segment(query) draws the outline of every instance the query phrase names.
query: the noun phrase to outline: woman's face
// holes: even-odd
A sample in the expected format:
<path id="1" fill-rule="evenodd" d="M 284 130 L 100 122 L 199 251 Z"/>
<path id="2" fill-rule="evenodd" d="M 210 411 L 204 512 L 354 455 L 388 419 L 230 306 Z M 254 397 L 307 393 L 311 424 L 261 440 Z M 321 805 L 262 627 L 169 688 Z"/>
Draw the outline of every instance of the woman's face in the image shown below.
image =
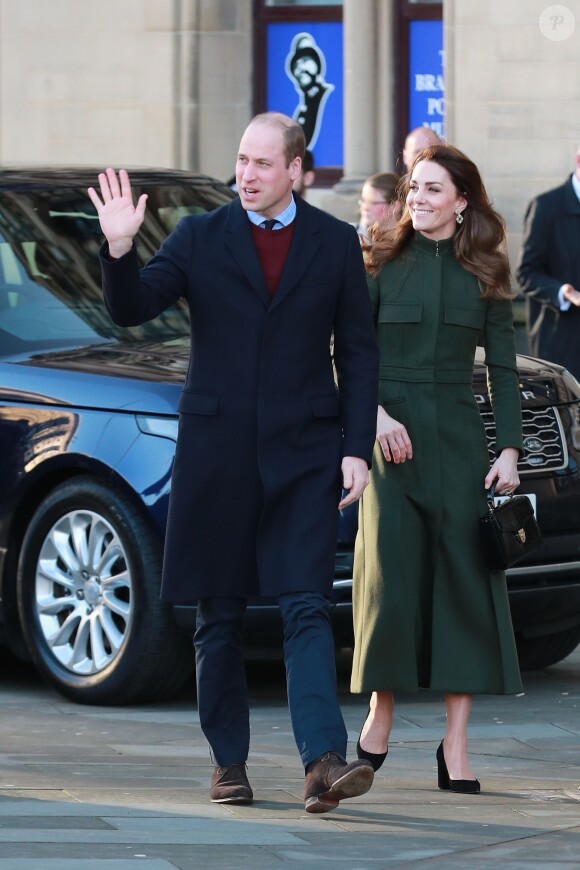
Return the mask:
<path id="1" fill-rule="evenodd" d="M 362 188 L 361 196 L 358 202 L 361 220 L 361 224 L 365 227 L 369 227 L 376 222 L 392 217 L 396 212 L 398 208 L 398 203 L 388 203 L 385 198 L 383 192 L 373 187 L 369 184 L 365 183 Z"/>
<path id="2" fill-rule="evenodd" d="M 433 161 L 422 160 L 414 168 L 406 201 L 411 216 L 414 229 L 433 240 L 441 240 L 452 236 L 456 228 L 456 214 L 464 210 L 467 204 L 466 199 L 460 195 L 446 169 Z"/>

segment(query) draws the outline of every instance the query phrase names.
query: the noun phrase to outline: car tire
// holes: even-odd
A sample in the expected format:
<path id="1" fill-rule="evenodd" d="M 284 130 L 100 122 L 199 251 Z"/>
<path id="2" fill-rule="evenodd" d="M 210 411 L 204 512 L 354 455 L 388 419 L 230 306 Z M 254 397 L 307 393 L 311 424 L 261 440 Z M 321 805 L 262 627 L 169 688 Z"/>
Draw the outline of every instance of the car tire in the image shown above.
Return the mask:
<path id="1" fill-rule="evenodd" d="M 570 629 L 555 633 L 536 637 L 528 637 L 516 636 L 516 642 L 519 662 L 521 670 L 538 670 L 556 664 L 573 652 L 580 642 L 580 626 L 576 626 Z"/>
<path id="2" fill-rule="evenodd" d="M 30 655 L 43 678 L 66 697 L 81 703 L 111 705 L 157 700 L 175 695 L 194 670 L 192 639 L 177 629 L 171 607 L 159 600 L 162 553 L 159 536 L 130 498 L 119 488 L 103 483 L 94 477 L 82 476 L 57 486 L 38 506 L 28 526 L 21 549 L 17 575 L 17 598 L 20 619 Z"/>

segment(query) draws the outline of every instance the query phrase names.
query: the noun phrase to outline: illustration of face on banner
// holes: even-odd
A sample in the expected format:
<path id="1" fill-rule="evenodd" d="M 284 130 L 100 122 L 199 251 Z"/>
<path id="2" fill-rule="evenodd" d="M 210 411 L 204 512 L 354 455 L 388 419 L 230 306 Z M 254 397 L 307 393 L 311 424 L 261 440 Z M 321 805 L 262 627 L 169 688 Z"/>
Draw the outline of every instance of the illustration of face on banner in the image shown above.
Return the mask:
<path id="1" fill-rule="evenodd" d="M 325 81 L 326 67 L 326 58 L 311 34 L 303 32 L 296 35 L 293 39 L 290 52 L 286 58 L 285 68 L 288 76 L 293 80 L 298 96 L 298 102 L 292 117 L 302 125 L 306 139 L 306 147 L 313 150 L 317 142 L 322 124 L 325 105 L 328 96 L 334 89 L 334 85 Z"/>
<path id="2" fill-rule="evenodd" d="M 269 24 L 267 34 L 267 110 L 285 112 L 299 122 L 304 130 L 307 148 L 314 152 L 316 166 L 343 166 L 343 149 L 342 22 L 297 23 Z"/>

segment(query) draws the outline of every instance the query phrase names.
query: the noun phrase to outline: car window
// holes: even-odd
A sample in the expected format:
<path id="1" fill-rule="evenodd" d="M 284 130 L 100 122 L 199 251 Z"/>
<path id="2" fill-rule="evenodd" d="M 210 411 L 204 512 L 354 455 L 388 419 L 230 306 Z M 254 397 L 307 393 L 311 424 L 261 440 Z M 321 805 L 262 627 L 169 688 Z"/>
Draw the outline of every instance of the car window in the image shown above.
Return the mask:
<path id="1" fill-rule="evenodd" d="M 120 339 L 124 341 L 154 341 L 187 335 L 189 331 L 187 306 L 182 300 L 154 320 L 141 326 L 121 329 L 113 323 L 103 303 L 98 251 L 103 239 L 96 213 L 84 189 L 57 189 L 53 190 L 27 191 L 5 191 L 0 193 L 0 355 L 4 355 L 70 346 L 84 345 Z M 228 195 L 210 186 L 158 185 L 135 187 L 136 198 L 143 190 L 148 193 L 146 219 L 136 241 L 139 258 L 143 262 L 150 258 L 182 216 L 206 212 L 229 200 Z"/>

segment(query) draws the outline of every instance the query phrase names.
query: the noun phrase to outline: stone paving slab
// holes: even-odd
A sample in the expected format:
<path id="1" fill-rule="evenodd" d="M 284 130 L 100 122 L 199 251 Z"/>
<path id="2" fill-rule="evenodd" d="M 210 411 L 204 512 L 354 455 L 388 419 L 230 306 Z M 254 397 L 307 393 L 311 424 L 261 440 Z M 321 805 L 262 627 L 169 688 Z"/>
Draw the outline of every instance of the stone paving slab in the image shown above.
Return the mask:
<path id="1" fill-rule="evenodd" d="M 12 859 L 0 858 L 0 870 L 136 870 L 137 865 L 142 870 L 175 870 L 175 864 L 166 860 L 150 859 L 138 855 L 133 859 L 88 859 L 84 858 L 64 859 L 59 858 L 49 859 L 42 858 L 42 869 L 37 858 Z"/>
<path id="2" fill-rule="evenodd" d="M 82 839 L 87 849 L 96 850 L 103 844 L 136 844 L 144 848 L 153 845 L 180 845 L 186 847 L 196 844 L 244 845 L 250 843 L 254 846 L 302 845 L 293 830 L 293 820 L 286 820 L 281 823 L 260 819 L 259 823 L 246 820 L 222 820 L 167 817 L 157 819 L 117 818 L 97 822 L 91 827 L 81 825 L 76 828 L 61 824 L 56 819 L 52 826 L 36 827 L 23 828 L 14 826 L 0 831 L 0 852 L 4 843 L 22 843 L 25 848 L 32 843 L 56 843 L 63 847 L 67 844 L 77 845 L 79 841 L 79 828 L 82 832 Z M 305 829 L 306 822 L 295 821 L 294 826 L 298 832 L 310 833 L 323 823 L 315 822 Z"/>
<path id="3" fill-rule="evenodd" d="M 89 708 L 67 702 L 38 682 L 32 672 L 4 684 L 0 665 L 0 870 L 224 870 L 321 870 L 325 862 L 335 870 L 389 870 L 393 868 L 484 870 L 555 870 L 580 866 L 580 651 L 559 666 L 524 678 L 526 694 L 519 698 L 483 697 L 475 699 L 470 732 L 470 750 L 474 769 L 482 782 L 483 794 L 471 797 L 437 790 L 435 751 L 446 725 L 441 698 L 424 692 L 399 698 L 389 755 L 369 794 L 344 803 L 334 812 L 318 817 L 303 812 L 303 776 L 291 731 L 281 670 L 263 668 L 250 672 L 252 748 L 248 769 L 257 800 L 252 807 L 215 806 L 207 800 L 211 766 L 197 720 L 192 692 L 169 704 L 139 708 Z M 348 693 L 348 677 L 339 666 L 339 688 L 350 740 L 350 758 L 366 711 L 366 699 Z"/>

